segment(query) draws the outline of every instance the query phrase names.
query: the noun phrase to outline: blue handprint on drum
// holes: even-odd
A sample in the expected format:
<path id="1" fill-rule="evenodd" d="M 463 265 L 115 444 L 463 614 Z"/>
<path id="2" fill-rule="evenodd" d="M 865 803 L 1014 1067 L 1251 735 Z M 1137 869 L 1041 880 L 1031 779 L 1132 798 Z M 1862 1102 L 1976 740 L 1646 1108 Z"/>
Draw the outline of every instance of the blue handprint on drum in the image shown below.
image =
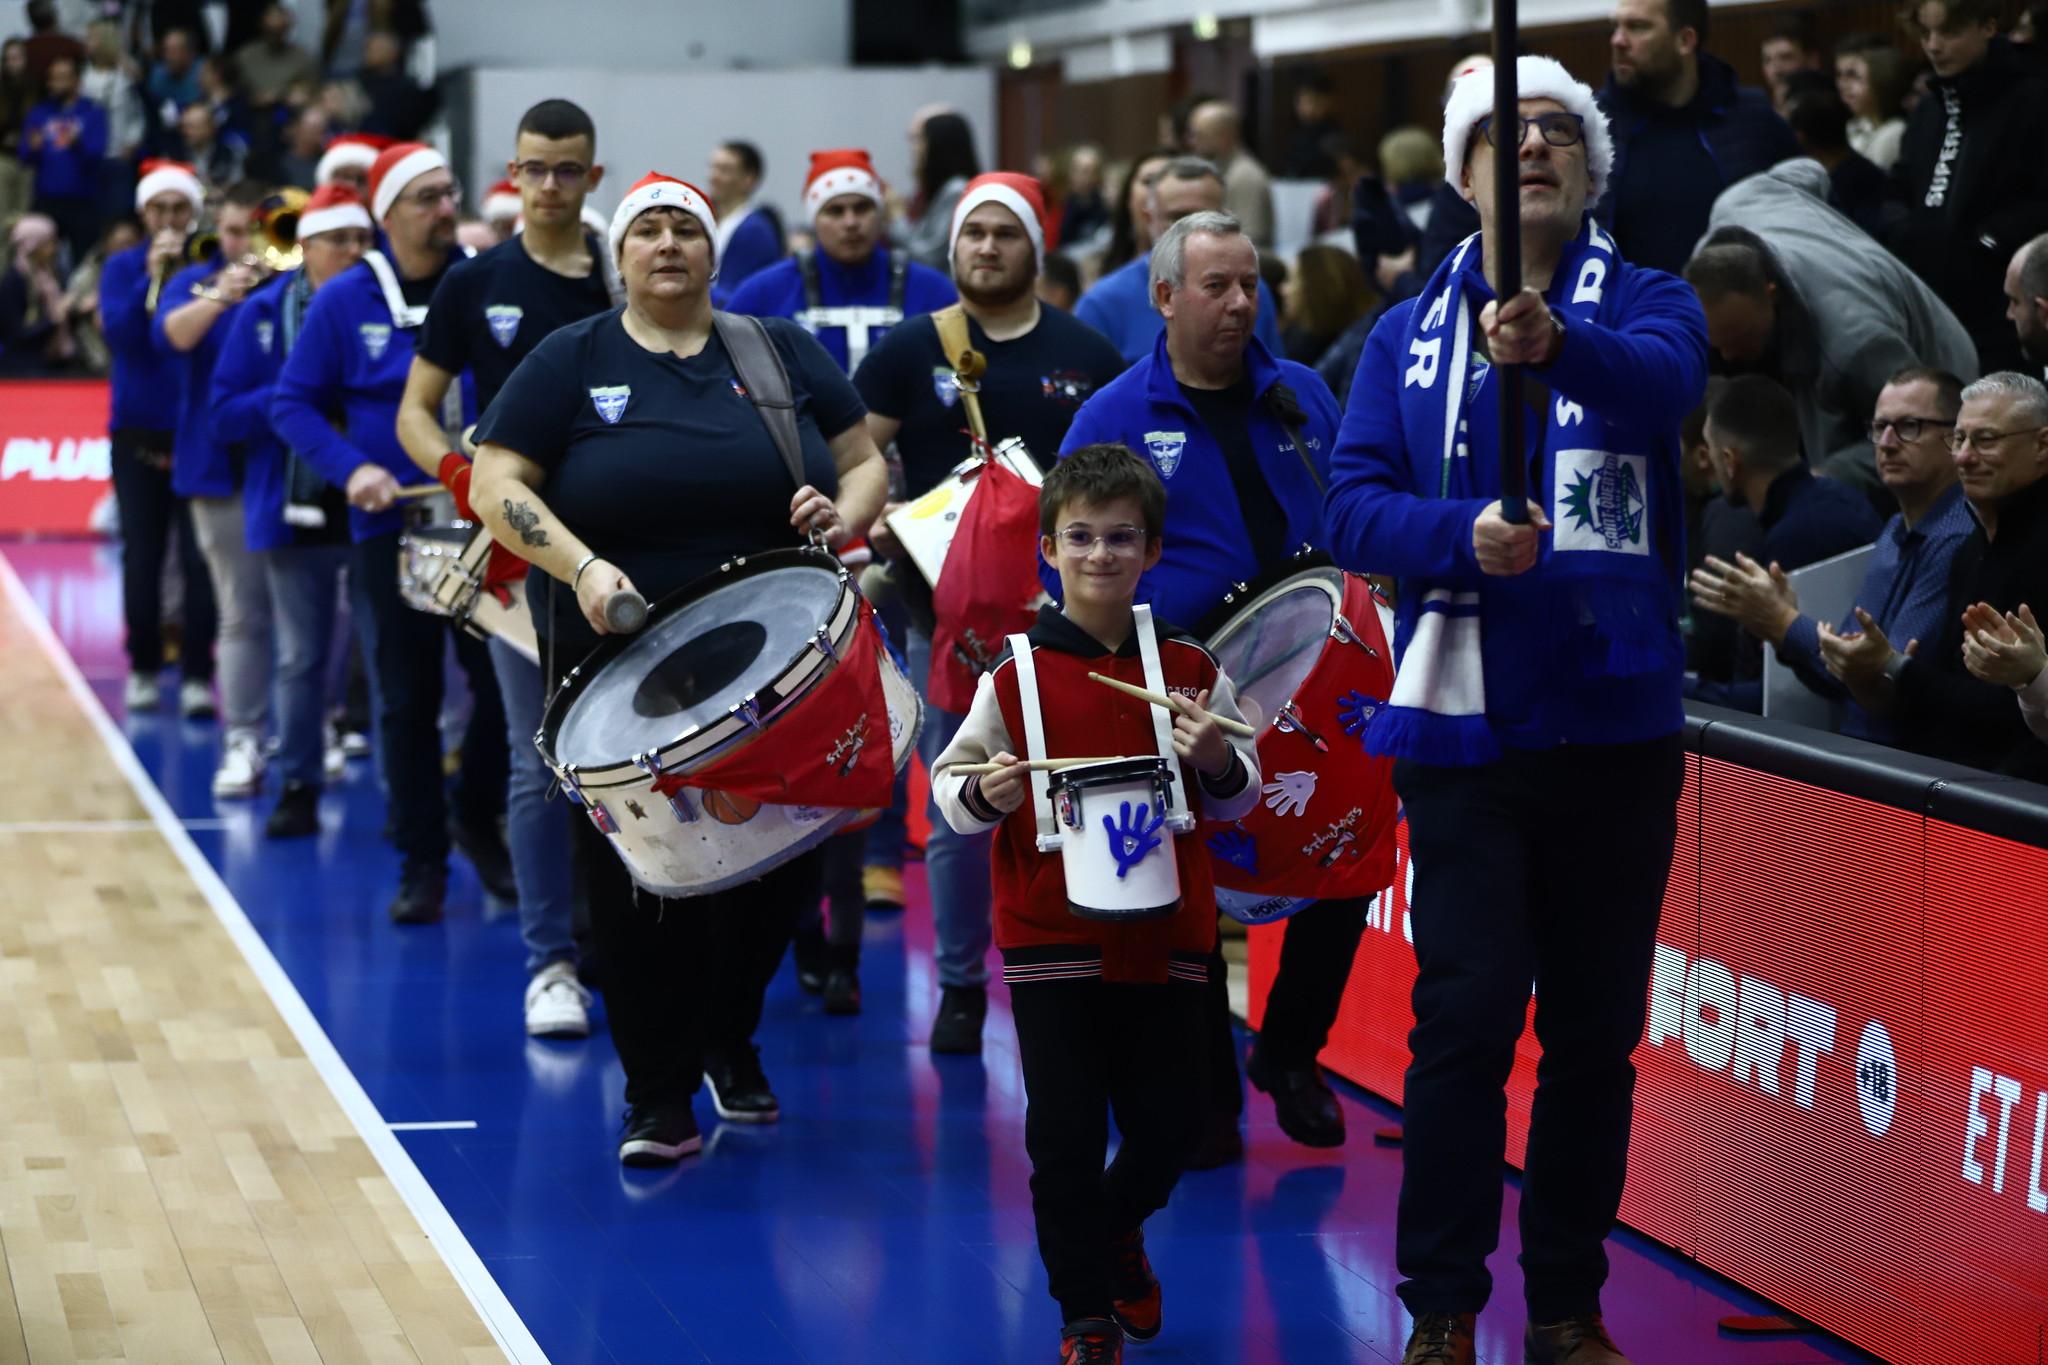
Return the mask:
<path id="1" fill-rule="evenodd" d="M 1384 702 L 1371 697 L 1352 689 L 1338 700 L 1339 719 L 1344 733 L 1358 738 L 1363 747 L 1365 729 Z"/>
<path id="2" fill-rule="evenodd" d="M 1152 852 L 1160 847 L 1162 842 L 1158 834 L 1163 825 L 1165 813 L 1163 808 L 1147 822 L 1151 809 L 1149 803 L 1138 803 L 1134 817 L 1132 803 L 1121 802 L 1121 824 L 1105 814 L 1102 819 L 1110 840 L 1110 848 L 1118 866 L 1117 875 L 1120 881 Z"/>
<path id="3" fill-rule="evenodd" d="M 1213 857 L 1242 870 L 1248 877 L 1258 877 L 1258 860 L 1256 843 L 1252 836 L 1240 828 L 1234 828 L 1210 836 L 1206 843 Z"/>

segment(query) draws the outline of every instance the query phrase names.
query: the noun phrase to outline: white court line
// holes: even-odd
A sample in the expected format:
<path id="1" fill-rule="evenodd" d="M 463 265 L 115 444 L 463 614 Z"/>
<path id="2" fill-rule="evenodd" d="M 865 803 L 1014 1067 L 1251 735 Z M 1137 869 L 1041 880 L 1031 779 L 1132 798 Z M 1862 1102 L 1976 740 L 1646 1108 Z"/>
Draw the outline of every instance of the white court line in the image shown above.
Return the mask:
<path id="1" fill-rule="evenodd" d="M 200 890 L 351 1123 L 419 1223 L 502 1350 L 517 1365 L 545 1365 L 547 1357 L 348 1067 L 286 974 L 214 868 L 201 853 L 55 635 L 5 556 L 0 554 L 0 586 L 101 739 L 158 830 Z"/>
<path id="2" fill-rule="evenodd" d="M 440 1131 L 475 1130 L 478 1126 L 477 1121 L 462 1120 L 460 1121 L 430 1121 L 396 1122 L 386 1125 L 392 1132 L 410 1131 Z"/>
<path id="3" fill-rule="evenodd" d="M 160 826 L 153 820 L 109 820 L 34 821 L 0 822 L 0 834 L 77 834 L 155 832 Z M 217 818 L 197 818 L 181 821 L 186 830 L 215 831 L 227 829 L 228 821 Z"/>

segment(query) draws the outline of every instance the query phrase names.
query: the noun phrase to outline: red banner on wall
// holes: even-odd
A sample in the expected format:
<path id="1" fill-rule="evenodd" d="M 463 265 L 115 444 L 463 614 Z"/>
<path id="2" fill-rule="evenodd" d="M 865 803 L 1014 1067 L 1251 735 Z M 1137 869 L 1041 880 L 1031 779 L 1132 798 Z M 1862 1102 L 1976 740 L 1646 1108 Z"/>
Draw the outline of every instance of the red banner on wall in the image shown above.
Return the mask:
<path id="1" fill-rule="evenodd" d="M 84 534 L 90 530 L 93 508 L 110 492 L 109 386 L 105 380 L 0 381 L 0 534 Z"/>
<path id="2" fill-rule="evenodd" d="M 1897 1365 L 2038 1365 L 2048 1358 L 2048 868 L 2048 852 L 1815 786 L 1692 755 L 1650 986 L 1622 1221 Z M 1408 922 L 1411 875 L 1404 828 L 1393 884 L 1375 903 L 1323 1064 L 1375 1093 L 1401 1100 L 1415 967 Z M 1510 1163 L 1521 1164 L 1539 1049 L 1525 1032 L 1508 1086 Z M 1251 929 L 1251 1019 L 1262 1020 L 1284 924 Z"/>

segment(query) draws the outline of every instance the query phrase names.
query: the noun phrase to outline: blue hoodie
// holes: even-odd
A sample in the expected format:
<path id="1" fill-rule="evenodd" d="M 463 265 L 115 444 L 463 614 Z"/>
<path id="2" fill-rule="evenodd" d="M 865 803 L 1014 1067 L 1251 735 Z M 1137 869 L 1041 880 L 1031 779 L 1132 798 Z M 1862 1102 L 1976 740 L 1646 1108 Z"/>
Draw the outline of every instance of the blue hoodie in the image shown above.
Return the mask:
<path id="1" fill-rule="evenodd" d="M 100 163 L 108 148 L 108 120 L 105 110 L 94 100 L 79 96 L 65 108 L 47 100 L 29 111 L 23 123 L 19 145 L 21 162 L 35 167 L 35 192 L 38 197 L 75 200 L 92 198 L 97 194 Z M 76 134 L 69 146 L 58 147 L 53 129 L 69 125 Z M 32 138 L 40 144 L 31 150 Z"/>
<path id="2" fill-rule="evenodd" d="M 198 347 L 186 353 L 174 349 L 163 327 L 167 316 L 197 298 L 197 291 L 215 277 L 221 268 L 217 262 L 200 262 L 177 274 L 165 287 L 151 325 L 151 337 L 159 352 L 179 365 L 179 415 L 175 433 L 172 483 L 174 492 L 181 497 L 225 497 L 234 494 L 238 481 L 226 444 L 216 439 L 214 419 L 209 401 L 214 370 L 236 307 L 215 320 Z"/>
<path id="3" fill-rule="evenodd" d="M 207 399 L 212 412 L 213 436 L 223 447 L 240 445 L 243 470 L 245 539 L 249 550 L 269 550 L 295 544 L 294 533 L 281 520 L 285 488 L 285 448 L 271 428 L 269 415 L 276 379 L 283 366 L 281 312 L 283 296 L 300 272 L 291 270 L 263 284 L 215 328 L 215 332 L 226 331 L 213 369 Z"/>
<path id="4" fill-rule="evenodd" d="M 1164 330 L 1164 320 L 1150 300 L 1149 255 L 1141 254 L 1097 281 L 1078 302 L 1073 315 L 1102 334 L 1114 344 L 1127 364 L 1135 364 L 1149 353 Z M 1281 351 L 1275 307 L 1269 290 L 1260 288 L 1253 335 L 1273 354 Z"/>
<path id="5" fill-rule="evenodd" d="M 799 258 L 791 256 L 755 274 L 734 290 L 725 307 L 731 312 L 759 317 L 781 317 L 801 321 L 849 374 L 859 362 L 850 356 L 847 331 L 845 326 L 814 327 L 800 316 L 807 308 Z M 845 267 L 821 252 L 815 253 L 820 306 L 827 308 L 855 306 L 885 307 L 890 299 L 891 258 L 887 249 L 878 249 L 859 267 Z M 957 301 L 954 286 L 941 272 L 911 261 L 905 277 L 901 312 L 907 318 L 933 312 Z M 869 330 L 868 350 L 878 345 L 888 329 Z"/>
<path id="6" fill-rule="evenodd" d="M 1170 366 L 1163 329 L 1149 355 L 1093 395 L 1076 414 L 1061 448 L 1062 456 L 1090 443 L 1120 443 L 1151 459 L 1169 494 L 1162 558 L 1139 583 L 1136 601 L 1152 603 L 1159 618 L 1191 629 L 1200 625 L 1235 583 L 1255 578 L 1260 572 L 1222 450 L 1183 394 Z M 1289 546 L 1326 548 L 1322 484 L 1328 483 L 1330 458 L 1340 423 L 1340 409 L 1328 388 L 1310 368 L 1275 357 L 1255 336 L 1244 354 L 1255 398 L 1248 429 L 1259 467 L 1285 515 Z M 1305 413 L 1306 463 L 1279 422 L 1260 402 L 1275 383 L 1285 381 Z M 1041 579 L 1055 598 L 1060 595 L 1057 574 L 1040 560 Z"/>
<path id="7" fill-rule="evenodd" d="M 416 330 L 398 327 L 372 267 L 365 261 L 325 284 L 312 299 L 298 340 L 278 377 L 270 415 L 275 433 L 334 486 L 345 488 L 352 471 L 367 462 L 389 470 L 402 486 L 435 482 L 409 459 L 396 437 L 396 416 L 414 353 Z M 350 507 L 351 532 L 357 543 L 401 530 L 404 520 L 399 507 L 372 514 Z M 475 420 L 474 389 L 466 371 L 461 379 L 464 425 Z M 327 415 L 338 410 L 344 426 L 337 432 Z"/>
<path id="8" fill-rule="evenodd" d="M 183 356 L 168 356 L 159 351 L 152 336 L 151 317 L 145 306 L 150 277 L 147 266 L 149 244 L 147 240 L 107 259 L 100 281 L 100 314 L 103 333 L 112 357 L 112 392 L 111 431 L 138 430 L 173 432 L 178 424 Z"/>

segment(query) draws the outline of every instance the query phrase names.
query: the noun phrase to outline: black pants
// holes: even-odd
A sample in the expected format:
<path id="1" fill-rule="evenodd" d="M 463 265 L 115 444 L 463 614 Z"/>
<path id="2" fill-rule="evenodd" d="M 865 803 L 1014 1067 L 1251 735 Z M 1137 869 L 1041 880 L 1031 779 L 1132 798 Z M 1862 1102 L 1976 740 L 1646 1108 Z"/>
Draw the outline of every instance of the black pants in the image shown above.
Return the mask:
<path id="1" fill-rule="evenodd" d="M 393 838 L 409 875 L 430 874 L 445 867 L 449 844 L 447 826 L 449 795 L 444 789 L 439 717 L 444 691 L 443 663 L 446 640 L 453 634 L 457 658 L 467 675 L 474 703 L 462 743 L 462 768 L 452 794 L 456 817 L 472 830 L 491 831 L 504 808 L 509 767 L 503 704 L 486 646 L 442 618 L 410 609 L 399 596 L 397 534 L 393 533 L 357 543 L 351 565 L 351 597 L 356 631 L 363 643 L 376 705 L 379 753 L 387 786 Z"/>
<path id="2" fill-rule="evenodd" d="M 1262 1055 L 1279 1067 L 1309 1066 L 1328 1042 L 1364 927 L 1370 897 L 1312 902 L 1287 920 L 1278 971 L 1271 989 L 1257 1045 Z M 1203 1027 L 1210 1112 L 1235 1116 L 1243 1111 L 1243 1092 L 1220 945 L 1210 964 L 1211 978 Z"/>
<path id="3" fill-rule="evenodd" d="M 1407 812 L 1415 878 L 1412 923 L 1418 966 L 1405 1101 L 1404 1170 L 1397 1225 L 1398 1293 L 1412 1313 L 1479 1311 L 1492 1291 L 1485 1260 L 1496 1245 L 1503 1194 L 1505 1089 L 1533 983 L 1540 1057 L 1519 1214 L 1525 1291 L 1532 1320 L 1546 1324 L 1597 1309 L 1608 1266 L 1603 1244 L 1618 1210 L 1625 1174 L 1635 1076 L 1631 1055 L 1641 1038 L 1655 935 L 1672 856 L 1683 771 L 1682 740 L 1677 736 L 1639 744 L 1517 751 L 1482 769 L 1398 763 L 1394 780 Z"/>
<path id="4" fill-rule="evenodd" d="M 610 1029 L 625 1075 L 625 1099 L 629 1105 L 688 1103 L 701 1084 L 705 1057 L 749 1045 L 760 1021 L 765 993 L 781 962 L 799 912 L 818 897 L 824 854 L 816 849 L 776 868 L 758 881 L 707 896 L 666 901 L 636 890 L 621 859 L 586 815 L 575 816 L 577 852 L 594 942 L 605 964 L 602 984 Z M 649 818 L 668 818 L 665 805 L 656 802 Z"/>
<path id="5" fill-rule="evenodd" d="M 833 968 L 858 969 L 865 918 L 865 893 L 863 876 L 866 860 L 868 830 L 834 836 L 824 844 L 820 896 L 802 909 L 795 930 L 800 952 L 808 945 L 825 944 Z"/>
<path id="6" fill-rule="evenodd" d="M 1091 979 L 1014 985 L 1011 994 L 1027 1101 L 1026 1138 L 1037 1239 L 1053 1296 L 1067 1320 L 1109 1316 L 1113 1294 L 1111 1240 L 1136 1228 L 1166 1203 L 1181 1173 L 1200 1107 L 1200 1055 L 1197 1045 L 1204 1007 L 1204 987 L 1194 983 L 1130 984 Z M 1104 1169 L 1111 1112 L 1122 1140 L 1116 1160 Z"/>
<path id="7" fill-rule="evenodd" d="M 183 584 L 181 670 L 186 679 L 211 680 L 217 612 L 209 571 L 198 548 L 187 502 L 173 494 L 169 469 L 172 433 L 164 431 L 129 429 L 111 433 L 111 475 L 116 494 L 120 534 L 123 542 L 122 573 L 127 650 L 132 673 L 154 675 L 163 667 L 164 653 L 162 630 L 162 568 L 174 523 L 176 527 Z"/>

